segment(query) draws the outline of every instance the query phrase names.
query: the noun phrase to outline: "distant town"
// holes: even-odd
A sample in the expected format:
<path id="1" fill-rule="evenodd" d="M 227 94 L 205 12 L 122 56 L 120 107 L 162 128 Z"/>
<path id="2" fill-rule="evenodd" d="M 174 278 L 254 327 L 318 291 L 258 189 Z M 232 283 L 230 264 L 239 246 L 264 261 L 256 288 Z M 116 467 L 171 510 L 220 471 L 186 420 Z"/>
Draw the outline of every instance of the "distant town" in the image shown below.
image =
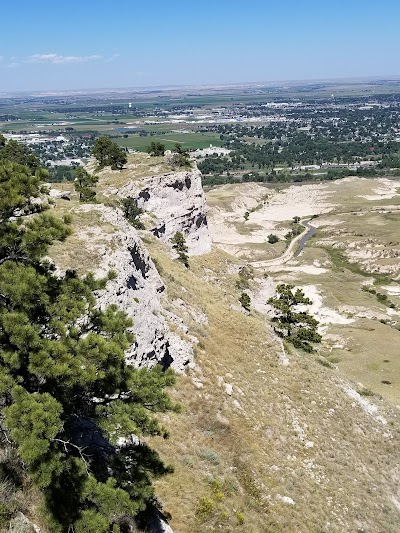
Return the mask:
<path id="1" fill-rule="evenodd" d="M 279 86 L 238 86 L 202 89 L 194 93 L 176 89 L 161 91 L 125 92 L 48 96 L 15 96 L 0 98 L 0 132 L 7 138 L 28 144 L 49 172 L 51 181 L 73 180 L 73 170 L 87 161 L 96 138 L 103 135 L 109 136 L 128 152 L 146 151 L 151 141 L 160 141 L 168 149 L 178 143 L 195 157 L 208 185 L 237 181 L 281 182 L 332 179 L 355 173 L 359 175 L 390 174 L 397 173 L 400 166 L 400 89 L 397 81 L 380 82 L 334 83 Z"/>

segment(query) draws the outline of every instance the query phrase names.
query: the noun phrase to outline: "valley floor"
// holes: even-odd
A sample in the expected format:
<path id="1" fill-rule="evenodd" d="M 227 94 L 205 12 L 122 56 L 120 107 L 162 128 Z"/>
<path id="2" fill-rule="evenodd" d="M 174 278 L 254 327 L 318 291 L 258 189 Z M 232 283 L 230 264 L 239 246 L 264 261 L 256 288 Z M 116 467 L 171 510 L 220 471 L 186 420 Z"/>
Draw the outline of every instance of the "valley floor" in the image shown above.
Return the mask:
<path id="1" fill-rule="evenodd" d="M 276 283 L 289 282 L 302 287 L 314 303 L 311 310 L 320 322 L 324 340 L 319 352 L 357 383 L 358 388 L 384 397 L 400 407 L 400 361 L 398 354 L 400 319 L 400 195 L 398 189 L 400 182 L 384 179 L 347 178 L 326 184 L 292 186 L 277 190 L 256 184 L 228 185 L 212 189 L 207 196 L 210 207 L 209 219 L 215 245 L 239 258 L 244 264 L 253 266 L 256 281 L 253 290 L 254 302 L 259 311 L 268 313 L 268 307 L 262 304 L 273 294 Z M 266 243 L 269 232 L 282 237 L 289 230 L 292 217 L 297 216 L 307 219 L 314 215 L 312 225 L 318 229 L 298 257 L 288 257 L 285 240 L 273 245 Z M 245 211 L 249 212 L 248 221 L 243 220 Z"/>

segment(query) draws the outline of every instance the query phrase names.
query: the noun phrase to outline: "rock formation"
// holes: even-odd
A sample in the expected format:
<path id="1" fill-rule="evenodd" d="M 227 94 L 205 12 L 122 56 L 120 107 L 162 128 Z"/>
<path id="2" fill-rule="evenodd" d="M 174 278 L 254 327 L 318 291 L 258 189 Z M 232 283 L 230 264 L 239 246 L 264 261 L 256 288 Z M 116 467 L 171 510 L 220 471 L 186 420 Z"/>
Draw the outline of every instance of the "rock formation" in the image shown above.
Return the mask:
<path id="1" fill-rule="evenodd" d="M 118 196 L 122 198 L 130 196 L 137 198 L 139 207 L 155 216 L 152 232 L 155 236 L 167 242 L 177 231 L 181 231 L 185 236 L 189 251 L 189 255 L 199 255 L 209 252 L 211 248 L 211 240 L 207 223 L 205 198 L 201 182 L 201 174 L 197 167 L 190 170 L 176 172 L 172 172 L 141 179 L 140 181 L 132 180 L 118 190 Z"/>
<path id="2" fill-rule="evenodd" d="M 115 279 L 107 283 L 106 289 L 98 294 L 99 306 L 103 308 L 111 304 L 116 304 L 133 319 L 136 342 L 126 353 L 127 360 L 137 366 L 152 366 L 157 363 L 161 363 L 165 367 L 171 366 L 178 371 L 182 371 L 193 359 L 193 352 L 191 344 L 169 330 L 161 302 L 161 297 L 166 289 L 136 230 L 126 221 L 119 209 L 98 205 L 92 208 L 99 210 L 104 221 L 112 224 L 118 230 L 113 235 L 114 250 L 105 255 L 98 270 L 98 274 L 103 274 L 111 269 L 115 271 L 117 275 Z"/>

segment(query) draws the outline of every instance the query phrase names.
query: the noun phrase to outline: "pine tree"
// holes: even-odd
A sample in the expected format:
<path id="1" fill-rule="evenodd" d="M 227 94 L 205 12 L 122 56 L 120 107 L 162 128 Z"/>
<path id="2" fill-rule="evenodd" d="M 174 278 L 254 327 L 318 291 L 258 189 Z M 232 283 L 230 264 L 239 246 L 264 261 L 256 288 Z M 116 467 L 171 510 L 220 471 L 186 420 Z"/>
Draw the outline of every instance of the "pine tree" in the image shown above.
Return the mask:
<path id="1" fill-rule="evenodd" d="M 76 169 L 75 176 L 75 189 L 79 194 L 79 198 L 81 202 L 90 202 L 94 201 L 96 194 L 94 187 L 98 181 L 98 177 L 90 174 L 84 169 L 80 167 Z"/>
<path id="2" fill-rule="evenodd" d="M 171 240 L 173 244 L 173 248 L 174 248 L 178 255 L 178 260 L 184 264 L 186 268 L 189 268 L 188 247 L 187 247 L 185 238 L 182 232 L 176 232 L 174 236 Z"/>
<path id="3" fill-rule="evenodd" d="M 311 342 L 319 343 L 322 339 L 317 331 L 318 321 L 307 311 L 300 311 L 298 305 L 311 305 L 312 301 L 304 295 L 304 291 L 298 289 L 294 292 L 294 286 L 289 284 L 280 284 L 277 288 L 277 297 L 271 298 L 267 301 L 275 309 L 275 315 L 272 319 L 274 323 L 274 328 L 277 334 L 286 339 L 296 347 L 301 348 L 308 352 L 315 351 Z"/>
<path id="4" fill-rule="evenodd" d="M 109 152 L 111 147 L 113 143 L 109 138 L 105 136 L 100 136 L 102 137 L 97 138 L 92 152 L 98 163 L 101 168 L 108 164 Z"/>
<path id="5" fill-rule="evenodd" d="M 125 364 L 124 352 L 133 341 L 132 322 L 115 304 L 102 311 L 96 307 L 93 291 L 105 286 L 107 279 L 96 281 L 91 274 L 80 280 L 72 270 L 62 277 L 55 275 L 53 266 L 43 258 L 51 242 L 64 240 L 71 232 L 67 224 L 43 212 L 31 217 L 26 216 L 39 210 L 34 200 L 41 194 L 41 173 L 15 163 L 0 166 L 0 432 L 2 445 L 17 451 L 21 467 L 44 494 L 51 532 L 107 532 L 127 528 L 132 525 L 134 517 L 156 503 L 152 480 L 170 471 L 147 445 L 139 440 L 144 435 L 168 435 L 155 416 L 156 411 L 166 411 L 176 408 L 163 389 L 174 382 L 173 372 L 157 367 L 153 369 L 136 369 Z"/>
<path id="6" fill-rule="evenodd" d="M 152 141 L 147 149 L 147 153 L 154 157 L 159 156 L 164 156 L 165 150 L 165 145 L 162 143 L 158 141 Z"/>
<path id="7" fill-rule="evenodd" d="M 10 140 L 7 142 L 6 138 L 2 135 L 0 135 L 0 164 L 4 164 L 6 162 L 12 162 L 20 164 L 28 167 L 33 171 L 37 171 L 40 167 L 40 163 L 38 158 L 33 154 L 29 148 L 21 144 L 14 140 Z"/>
<path id="8" fill-rule="evenodd" d="M 107 166 L 111 166 L 112 170 L 122 169 L 124 164 L 126 164 L 127 160 L 126 153 L 115 143 L 111 141 L 111 139 L 105 136 L 100 136 L 102 137 L 97 138 L 92 152 L 94 156 L 97 160 L 100 168 Z"/>

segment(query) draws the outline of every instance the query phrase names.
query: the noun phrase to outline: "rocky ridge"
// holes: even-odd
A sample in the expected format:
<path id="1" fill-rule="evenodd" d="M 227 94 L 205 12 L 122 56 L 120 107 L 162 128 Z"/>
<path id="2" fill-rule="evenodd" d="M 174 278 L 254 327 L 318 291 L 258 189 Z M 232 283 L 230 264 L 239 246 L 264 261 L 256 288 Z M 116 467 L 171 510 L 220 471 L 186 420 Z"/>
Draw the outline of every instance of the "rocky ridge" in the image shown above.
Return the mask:
<path id="1" fill-rule="evenodd" d="M 211 251 L 211 239 L 207 222 L 205 196 L 202 188 L 200 171 L 196 167 L 190 170 L 166 173 L 145 178 L 139 181 L 134 180 L 130 181 L 117 192 L 118 197 L 123 198 L 130 196 L 137 198 L 138 206 L 152 215 L 152 233 L 164 241 L 168 241 L 177 231 L 181 231 L 185 236 L 189 251 L 189 255 L 200 255 Z"/>
<path id="2" fill-rule="evenodd" d="M 165 287 L 138 233 L 124 218 L 118 209 L 101 206 L 101 214 L 103 219 L 118 228 L 118 246 L 111 254 L 104 258 L 106 265 L 117 272 L 116 279 L 107 284 L 107 289 L 98 297 L 101 308 L 116 302 L 134 321 L 136 342 L 126 354 L 128 361 L 138 366 L 151 366 L 159 362 L 165 367 L 171 366 L 178 371 L 182 371 L 186 366 L 194 364 L 192 343 L 196 341 L 194 337 L 184 339 L 178 334 L 170 331 L 167 322 L 176 323 L 183 334 L 187 333 L 187 329 L 181 319 L 173 313 L 164 309 L 161 299 L 165 291 Z M 117 197 L 122 198 L 132 196 L 138 199 L 138 205 L 150 214 L 154 226 L 151 231 L 157 237 L 167 241 L 178 231 L 184 232 L 190 255 L 205 253 L 211 249 L 211 240 L 208 230 L 205 199 L 201 181 L 201 173 L 196 168 L 190 171 L 174 172 L 148 177 L 139 181 L 130 180 L 117 191 Z"/>
<path id="3" fill-rule="evenodd" d="M 118 230 L 113 236 L 113 241 L 116 245 L 114 250 L 106 254 L 97 272 L 102 274 L 111 269 L 116 272 L 116 278 L 107 283 L 106 289 L 98 294 L 99 307 L 104 308 L 111 304 L 116 304 L 122 309 L 133 319 L 136 341 L 126 353 L 126 357 L 129 362 L 137 366 L 152 366 L 158 362 L 166 368 L 172 366 L 176 371 L 181 371 L 189 364 L 193 362 L 193 350 L 191 344 L 169 330 L 161 301 L 165 288 L 156 268 L 136 230 L 129 224 L 118 209 L 101 205 L 93 207 L 100 211 L 103 220 L 114 225 Z"/>
<path id="4" fill-rule="evenodd" d="M 160 362 L 165 368 L 171 366 L 180 373 L 188 366 L 193 366 L 193 346 L 198 340 L 188 334 L 187 326 L 180 316 L 192 316 L 195 310 L 182 310 L 179 305 L 169 304 L 165 286 L 141 238 L 146 234 L 138 231 L 127 221 L 118 207 L 101 204 L 70 204 L 71 212 L 80 219 L 82 213 L 97 213 L 104 224 L 112 227 L 112 233 L 107 235 L 100 226 L 84 226 L 74 230 L 80 241 L 82 251 L 90 249 L 100 258 L 89 268 L 99 276 L 104 276 L 112 269 L 117 277 L 107 283 L 106 289 L 98 292 L 98 304 L 102 309 L 111 304 L 117 304 L 133 321 L 136 341 L 126 353 L 127 361 L 137 366 L 152 366 Z M 197 167 L 187 171 L 163 173 L 138 179 L 135 175 L 135 165 L 128 165 L 125 176 L 115 171 L 112 175 L 123 181 L 118 188 L 108 185 L 102 170 L 99 174 L 104 183 L 102 194 L 107 198 L 117 197 L 119 200 L 130 196 L 138 199 L 138 203 L 146 212 L 143 217 L 154 236 L 166 242 L 178 231 L 184 232 L 190 255 L 196 255 L 208 252 L 211 248 L 211 238 L 208 230 L 205 199 L 201 181 L 201 174 Z M 58 189 L 50 184 L 50 196 L 57 203 L 74 198 L 74 193 Z M 169 327 L 173 323 L 174 331 Z"/>

